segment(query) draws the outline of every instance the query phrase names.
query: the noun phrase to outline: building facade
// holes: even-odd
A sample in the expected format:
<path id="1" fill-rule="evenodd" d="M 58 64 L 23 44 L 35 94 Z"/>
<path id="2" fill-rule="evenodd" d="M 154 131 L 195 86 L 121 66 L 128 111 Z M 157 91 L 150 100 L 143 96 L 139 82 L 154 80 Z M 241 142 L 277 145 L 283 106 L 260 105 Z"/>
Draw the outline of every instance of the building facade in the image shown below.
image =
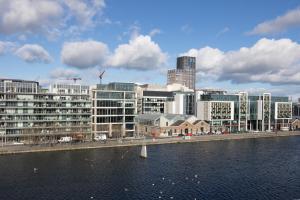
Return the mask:
<path id="1" fill-rule="evenodd" d="M 171 84 L 178 83 L 183 85 L 191 89 L 195 90 L 196 78 L 196 59 L 195 57 L 183 56 L 177 58 L 177 64 L 176 69 L 168 70 L 167 80 L 167 84 Z"/>
<path id="2" fill-rule="evenodd" d="M 145 86 L 145 85 L 137 87 L 138 105 L 138 114 L 148 114 L 152 113 L 171 114 L 193 115 L 195 110 L 195 95 L 194 91 L 180 84 L 171 84 L 173 85 L 161 86 L 157 86 L 153 87 L 149 85 Z"/>
<path id="3" fill-rule="evenodd" d="M 292 104 L 287 97 L 282 97 L 272 96 L 269 92 L 258 96 L 250 96 L 244 92 L 239 93 L 230 95 L 214 94 L 209 94 L 201 95 L 201 98 L 197 102 L 197 118 L 205 120 L 209 120 L 213 129 L 218 130 L 223 126 L 227 127 L 226 131 L 232 132 L 243 131 L 263 131 L 286 130 L 289 125 L 289 121 L 292 117 Z"/>
<path id="4" fill-rule="evenodd" d="M 135 88 L 136 88 L 135 84 L 131 83 L 110 83 L 105 85 L 103 84 L 98 84 L 96 88 L 92 90 L 92 131 L 93 135 L 101 134 L 105 134 L 109 137 L 117 138 L 120 137 L 133 137 L 135 130 L 135 123 L 134 119 L 137 114 L 137 100 Z"/>
<path id="5" fill-rule="evenodd" d="M 89 138 L 91 134 L 90 122 L 91 110 L 91 105 L 88 86 L 72 85 L 60 85 L 61 89 L 68 87 L 86 88 L 85 90 L 76 92 L 77 91 L 70 91 L 67 93 L 61 93 L 58 91 L 54 91 L 50 92 L 46 89 L 41 88 L 38 82 L 12 79 L 0 79 L 0 131 L 2 136 L 9 140 L 33 140 L 37 141 L 43 139 L 57 139 L 62 136 L 70 136 L 76 134 L 80 134 L 87 138 Z"/>

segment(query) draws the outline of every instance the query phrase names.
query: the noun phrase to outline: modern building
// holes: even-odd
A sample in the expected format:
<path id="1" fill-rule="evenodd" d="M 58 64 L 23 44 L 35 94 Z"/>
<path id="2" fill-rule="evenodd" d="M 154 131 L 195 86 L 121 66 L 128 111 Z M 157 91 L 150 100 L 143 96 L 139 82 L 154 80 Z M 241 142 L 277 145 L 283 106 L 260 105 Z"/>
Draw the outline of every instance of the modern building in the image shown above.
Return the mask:
<path id="1" fill-rule="evenodd" d="M 145 90 L 144 92 L 143 90 L 142 103 L 142 114 L 151 113 L 167 113 L 168 111 L 166 106 L 167 102 L 172 102 L 174 101 L 174 97 L 173 92 L 165 91 L 153 91 Z"/>
<path id="2" fill-rule="evenodd" d="M 13 79 L 0 79 L 0 132 L 2 136 L 9 140 L 29 140 L 34 141 L 43 140 L 56 139 L 62 136 L 71 136 L 75 134 L 80 134 L 88 138 L 91 136 L 90 120 L 91 112 L 91 104 L 88 86 L 60 84 L 53 84 L 50 91 L 39 86 L 39 82 Z M 81 90 L 69 90 L 69 88 L 81 88 Z M 61 88 L 58 90 L 53 88 Z M 66 90 L 69 92 L 61 92 Z"/>
<path id="3" fill-rule="evenodd" d="M 183 56 L 177 58 L 177 64 L 176 69 L 168 70 L 167 83 L 168 84 L 178 83 L 183 85 L 191 89 L 195 90 L 196 78 L 196 59 L 195 57 Z"/>
<path id="4" fill-rule="evenodd" d="M 298 102 L 294 102 L 293 105 L 293 119 L 300 119 L 300 99 L 299 97 Z"/>
<path id="5" fill-rule="evenodd" d="M 98 84 L 96 88 L 92 90 L 92 131 L 93 135 L 101 134 L 105 134 L 109 137 L 117 138 L 120 137 L 133 137 L 135 130 L 135 123 L 134 119 L 137 114 L 137 106 L 136 85 L 132 83 L 115 83 L 103 84 Z"/>
<path id="6" fill-rule="evenodd" d="M 239 92 L 241 93 L 228 95 L 216 94 L 207 94 L 201 95 L 201 98 L 197 102 L 197 118 L 210 121 L 212 131 L 219 131 L 225 126 L 229 132 L 244 131 L 255 131 L 287 130 L 289 126 L 289 121 L 292 117 L 292 103 L 290 102 L 288 97 L 281 97 L 271 96 L 270 92 L 257 96 L 250 96 L 245 92 Z"/>
<path id="7" fill-rule="evenodd" d="M 137 87 L 138 105 L 138 114 L 148 114 L 152 113 L 171 114 L 193 115 L 195 110 L 195 98 L 193 90 L 189 89 L 183 85 L 177 84 L 173 84 L 165 86 L 156 86 L 154 87 L 150 85 L 143 85 Z"/>
<path id="8" fill-rule="evenodd" d="M 177 91 L 179 92 L 173 92 L 173 101 L 169 101 L 165 104 L 167 104 L 167 111 L 166 113 L 170 114 L 189 115 L 194 115 L 195 113 L 195 93 L 193 92 L 183 92 Z"/>

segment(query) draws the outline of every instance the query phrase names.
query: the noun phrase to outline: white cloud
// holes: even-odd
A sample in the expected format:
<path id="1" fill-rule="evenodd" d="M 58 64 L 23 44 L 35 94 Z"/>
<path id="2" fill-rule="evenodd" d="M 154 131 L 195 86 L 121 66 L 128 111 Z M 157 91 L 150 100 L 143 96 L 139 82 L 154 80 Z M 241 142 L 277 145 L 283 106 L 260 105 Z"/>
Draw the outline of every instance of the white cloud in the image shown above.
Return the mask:
<path id="1" fill-rule="evenodd" d="M 257 82 L 275 84 L 300 84 L 300 74 L 299 70 L 300 66 L 300 44 L 294 42 L 289 39 L 283 39 L 277 40 L 264 38 L 257 41 L 251 48 L 243 47 L 238 50 L 234 51 L 223 52 L 218 49 L 214 49 L 210 47 L 206 47 L 199 49 L 192 49 L 182 55 L 188 55 L 197 57 L 197 68 L 198 74 L 203 73 L 207 76 L 215 77 L 218 80 L 228 80 L 234 83 L 240 83 Z"/>
<path id="2" fill-rule="evenodd" d="M 156 35 L 161 33 L 161 30 L 157 28 L 153 29 L 152 29 L 149 34 L 150 37 L 152 37 Z"/>
<path id="3" fill-rule="evenodd" d="M 0 3 L 0 32 L 6 34 L 11 34 L 15 33 L 28 32 L 32 33 L 36 31 L 41 31 L 54 26 L 58 24 L 60 19 L 63 14 L 63 9 L 59 3 L 55 1 L 47 0 L 38 0 L 40 1 L 32 0 L 11 0 L 7 1 L 3 0 Z"/>
<path id="4" fill-rule="evenodd" d="M 25 44 L 25 45 L 16 50 L 15 54 L 22 59 L 27 62 L 34 62 L 49 63 L 53 60 L 47 51 L 42 47 L 36 44 Z"/>
<path id="5" fill-rule="evenodd" d="M 300 8 L 296 8 L 296 9 L 288 11 L 288 12 L 281 16 L 276 17 L 275 19 L 266 21 L 261 23 L 256 26 L 255 26 L 253 30 L 248 33 L 251 34 L 259 34 L 263 35 L 270 34 L 279 33 L 284 31 L 291 27 L 300 26 Z"/>
<path id="6" fill-rule="evenodd" d="M 57 68 L 50 72 L 50 77 L 54 79 L 64 78 L 68 78 L 77 77 L 79 74 L 79 72 L 75 70 L 71 69 Z"/>
<path id="7" fill-rule="evenodd" d="M 64 64 L 78 68 L 82 69 L 92 67 L 94 67 L 98 65 L 102 65 L 105 61 L 109 53 L 109 51 L 107 45 L 101 42 L 90 40 L 91 41 L 72 42 L 64 43 L 61 53 L 61 59 Z"/>
<path id="8" fill-rule="evenodd" d="M 103 0 L 94 0 L 90 1 L 76 0 L 65 0 L 64 2 L 66 5 L 70 10 L 72 15 L 74 16 L 81 26 L 92 26 L 94 22 L 94 20 L 93 20 L 95 16 L 100 14 L 102 9 L 105 7 L 105 1 Z"/>
<path id="9" fill-rule="evenodd" d="M 6 42 L 0 41 L 0 55 L 1 55 L 7 52 L 12 51 L 13 51 L 13 50 L 16 46 L 16 44 L 12 42 L 10 42 L 4 41 Z"/>
<path id="10" fill-rule="evenodd" d="M 221 63 L 221 62 L 224 58 L 224 52 L 223 52 L 216 48 L 212 48 L 208 46 L 206 46 L 206 47 L 198 49 L 190 49 L 188 52 L 181 54 L 181 56 L 186 55 L 196 57 L 197 72 L 198 71 L 211 72 L 215 72 L 219 70 L 218 66 L 219 67 Z"/>
<path id="11" fill-rule="evenodd" d="M 64 32 L 68 30 L 69 26 L 77 26 L 80 31 L 84 30 L 88 27 L 92 27 L 96 24 L 101 24 L 103 20 L 101 20 L 102 15 L 102 11 L 105 6 L 105 0 L 63 0 L 0 0 L 0 33 L 9 35 L 12 34 L 24 34 L 28 35 L 35 34 L 45 34 L 47 38 L 51 40 L 56 38 Z"/>
<path id="12" fill-rule="evenodd" d="M 224 27 L 223 29 L 218 32 L 216 36 L 219 37 L 224 34 L 228 32 L 229 31 L 230 31 L 229 27 Z"/>
<path id="13" fill-rule="evenodd" d="M 150 70 L 155 69 L 161 67 L 166 64 L 167 54 L 163 52 L 160 48 L 158 44 L 152 41 L 150 36 L 139 35 L 131 39 L 128 44 L 122 44 L 118 46 L 115 50 L 113 55 L 108 59 L 107 64 L 109 66 L 121 68 L 133 69 L 140 70 Z"/>

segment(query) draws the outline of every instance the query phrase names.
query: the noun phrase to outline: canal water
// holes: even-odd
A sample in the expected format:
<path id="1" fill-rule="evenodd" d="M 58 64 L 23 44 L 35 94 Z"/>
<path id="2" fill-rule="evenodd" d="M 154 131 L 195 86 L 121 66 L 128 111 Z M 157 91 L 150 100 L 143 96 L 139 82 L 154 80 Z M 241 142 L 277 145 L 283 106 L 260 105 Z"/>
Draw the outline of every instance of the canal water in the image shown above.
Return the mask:
<path id="1" fill-rule="evenodd" d="M 132 200 L 139 199 L 194 199 L 282 199 L 286 200 L 300 199 L 300 136 L 288 137 L 205 142 L 148 146 L 148 159 L 139 158 L 140 147 L 132 147 L 56 152 L 34 153 L 4 156 L 0 156 L 0 199 L 6 200 L 23 199 L 75 200 L 106 199 L 128 199 Z"/>

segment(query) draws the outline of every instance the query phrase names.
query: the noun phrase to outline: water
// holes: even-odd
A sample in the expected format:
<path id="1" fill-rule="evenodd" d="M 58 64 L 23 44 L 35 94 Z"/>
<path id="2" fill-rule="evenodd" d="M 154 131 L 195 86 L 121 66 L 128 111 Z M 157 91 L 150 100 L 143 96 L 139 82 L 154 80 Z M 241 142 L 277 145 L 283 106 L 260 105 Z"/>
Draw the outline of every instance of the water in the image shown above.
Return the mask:
<path id="1" fill-rule="evenodd" d="M 148 146 L 148 159 L 139 158 L 140 147 L 131 147 L 89 150 L 62 152 L 53 152 L 0 156 L 0 199 L 47 199 L 51 200 L 64 199 L 80 200 L 85 199 L 132 199 L 198 199 L 300 199 L 300 136 L 289 137 L 207 142 Z"/>

